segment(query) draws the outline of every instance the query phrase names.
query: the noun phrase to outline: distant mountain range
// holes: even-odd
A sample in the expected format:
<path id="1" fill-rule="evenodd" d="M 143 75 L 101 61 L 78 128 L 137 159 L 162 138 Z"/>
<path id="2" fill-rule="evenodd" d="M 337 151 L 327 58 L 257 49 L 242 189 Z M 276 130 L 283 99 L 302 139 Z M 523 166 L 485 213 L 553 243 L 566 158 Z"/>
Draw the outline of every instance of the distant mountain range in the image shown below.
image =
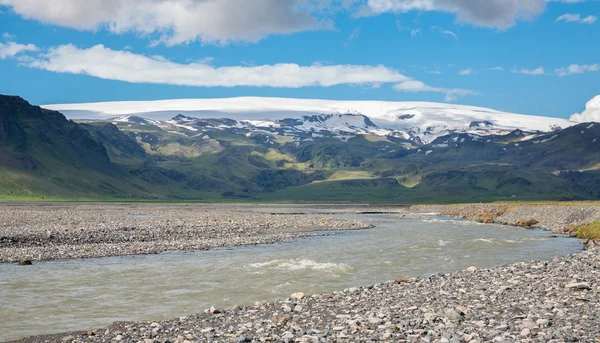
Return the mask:
<path id="1" fill-rule="evenodd" d="M 571 122 L 563 119 L 519 115 L 475 107 L 427 103 L 357 102 L 291 99 L 247 98 L 57 105 L 35 107 L 18 97 L 0 96 L 0 197 L 11 199 L 148 199 L 171 200 L 339 201 L 400 202 L 406 203 L 544 199 L 565 200 L 600 198 L 600 124 Z M 57 109 L 75 120 L 70 122 Z"/>
<path id="2" fill-rule="evenodd" d="M 120 102 L 54 105 L 46 105 L 45 108 L 62 112 L 70 118 L 79 119 L 84 118 L 95 119 L 122 116 L 135 116 L 166 121 L 177 115 L 199 118 L 228 118 L 241 121 L 248 120 L 260 121 L 265 120 L 279 120 L 288 118 L 299 119 L 306 117 L 329 115 L 362 115 L 385 130 L 402 131 L 411 136 L 420 138 L 424 142 L 429 142 L 442 135 L 458 131 L 462 132 L 475 131 L 479 134 L 502 134 L 518 129 L 529 131 L 548 131 L 567 127 L 577 124 L 564 119 L 522 115 L 478 107 L 448 104 L 421 102 L 347 101 L 277 98 L 239 97 L 240 98 L 170 100 L 135 102 Z M 337 117 L 333 117 L 327 120 L 333 125 L 338 121 L 349 121 L 351 117 L 342 120 Z"/>

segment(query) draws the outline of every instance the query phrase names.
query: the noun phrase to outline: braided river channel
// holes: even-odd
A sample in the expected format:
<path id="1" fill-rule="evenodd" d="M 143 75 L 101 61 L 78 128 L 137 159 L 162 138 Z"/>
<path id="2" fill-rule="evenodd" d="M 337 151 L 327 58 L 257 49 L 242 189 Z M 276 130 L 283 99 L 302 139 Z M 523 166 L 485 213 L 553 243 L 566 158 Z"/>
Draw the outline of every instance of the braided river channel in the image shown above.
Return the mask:
<path id="1" fill-rule="evenodd" d="M 299 239 L 279 244 L 216 249 L 204 251 L 170 252 L 151 255 L 41 262 L 25 267 L 12 264 L 0 264 L 0 342 L 32 335 L 101 328 L 117 321 L 159 320 L 178 317 L 201 312 L 210 307 L 222 308 L 288 297 L 294 292 L 329 293 L 351 287 L 388 281 L 397 278 L 419 277 L 461 270 L 469 267 L 486 268 L 527 260 L 542 260 L 583 250 L 578 240 L 546 231 L 468 222 L 439 217 L 432 214 L 404 215 L 400 212 L 384 214 L 346 214 L 337 216 L 371 223 L 376 226 L 368 230 L 332 232 L 328 236 Z"/>

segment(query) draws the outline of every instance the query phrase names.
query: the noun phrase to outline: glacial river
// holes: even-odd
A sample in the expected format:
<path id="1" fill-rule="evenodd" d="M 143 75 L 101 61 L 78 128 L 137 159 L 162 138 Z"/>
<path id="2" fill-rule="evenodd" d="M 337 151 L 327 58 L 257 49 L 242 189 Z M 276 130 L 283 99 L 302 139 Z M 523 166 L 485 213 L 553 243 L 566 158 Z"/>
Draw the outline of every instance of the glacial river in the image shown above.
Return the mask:
<path id="1" fill-rule="evenodd" d="M 0 342 L 32 335 L 99 328 L 116 321 L 158 320 L 198 313 L 211 306 L 219 308 L 287 297 L 293 292 L 328 293 L 350 287 L 376 283 L 399 278 L 415 277 L 460 270 L 472 266 L 483 268 L 534 259 L 541 260 L 582 250 L 577 240 L 554 235 L 550 232 L 495 225 L 485 225 L 431 216 L 414 219 L 401 218 L 399 214 L 351 214 L 343 217 L 374 223 L 375 229 L 333 233 L 329 236 L 296 240 L 280 244 L 188 252 L 171 252 L 153 255 L 45 262 L 26 267 L 0 263 Z"/>

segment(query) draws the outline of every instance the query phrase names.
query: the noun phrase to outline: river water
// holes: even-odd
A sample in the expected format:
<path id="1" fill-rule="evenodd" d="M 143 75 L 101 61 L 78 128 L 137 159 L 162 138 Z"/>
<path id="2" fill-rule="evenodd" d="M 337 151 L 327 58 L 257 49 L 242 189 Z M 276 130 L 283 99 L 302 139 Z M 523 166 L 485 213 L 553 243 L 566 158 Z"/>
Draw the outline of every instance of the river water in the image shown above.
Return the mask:
<path id="1" fill-rule="evenodd" d="M 32 335 L 99 328 L 116 321 L 160 320 L 201 312 L 212 305 L 219 308 L 287 297 L 293 292 L 326 293 L 350 287 L 376 283 L 394 279 L 422 276 L 464 269 L 472 265 L 482 268 L 534 259 L 539 260 L 580 251 L 583 247 L 575 240 L 545 231 L 467 222 L 433 216 L 411 219 L 402 218 L 397 214 L 352 214 L 344 217 L 373 223 L 377 227 L 368 230 L 336 232 L 326 237 L 301 239 L 281 244 L 187 252 L 171 252 L 154 255 L 44 262 L 25 267 L 0 263 L 0 342 Z"/>

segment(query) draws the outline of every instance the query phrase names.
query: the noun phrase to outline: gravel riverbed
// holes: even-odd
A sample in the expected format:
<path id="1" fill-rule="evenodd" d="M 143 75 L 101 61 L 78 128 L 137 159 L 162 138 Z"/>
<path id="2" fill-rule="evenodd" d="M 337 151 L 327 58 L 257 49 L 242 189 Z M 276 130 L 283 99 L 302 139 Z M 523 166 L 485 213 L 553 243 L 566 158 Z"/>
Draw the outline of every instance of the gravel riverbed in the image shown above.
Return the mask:
<path id="1" fill-rule="evenodd" d="M 90 342 L 190 343 L 195 342 L 428 342 L 432 343 L 487 342 L 600 342 L 600 248 L 591 248 L 584 252 L 546 261 L 530 261 L 489 269 L 478 270 L 474 268 L 449 274 L 416 279 L 396 280 L 364 287 L 352 288 L 330 294 L 311 294 L 295 293 L 283 300 L 230 309 L 208 309 L 202 314 L 160 322 L 115 323 L 107 328 L 92 331 L 33 337 L 17 341 L 21 343 L 48 342 L 75 343 Z"/>
<path id="2" fill-rule="evenodd" d="M 207 342 L 405 342 L 418 343 L 543 342 L 600 342 L 600 248 L 591 246 L 583 252 L 544 261 L 529 261 L 487 269 L 469 268 L 463 271 L 413 279 L 398 279 L 369 286 L 355 287 L 328 294 L 293 293 L 289 298 L 226 309 L 198 309 L 199 314 L 160 322 L 119 322 L 98 330 L 31 337 L 16 341 L 20 343 L 49 342 L 72 343 L 95 342 L 184 343 Z M 291 215 L 280 209 L 275 214 L 259 213 L 245 214 L 266 220 L 265 228 L 251 228 L 257 221 L 220 239 L 228 244 L 236 239 L 255 241 L 263 238 L 310 234 L 314 227 L 323 221 L 319 215 Z M 167 225 L 165 221 L 170 209 L 157 208 L 156 213 L 166 226 L 160 230 L 181 230 L 180 238 L 196 237 L 182 228 L 203 227 L 190 232 L 207 232 L 198 237 L 210 238 L 233 223 L 242 227 L 248 220 L 234 215 L 240 209 L 230 209 L 212 217 L 196 207 L 172 209 L 179 219 L 168 219 L 180 224 Z M 120 225 L 145 228 L 147 236 L 161 235 L 131 219 L 131 215 L 149 215 L 147 210 L 143 213 L 115 206 L 122 214 L 110 219 L 112 229 L 106 229 L 101 233 L 118 240 L 97 244 L 128 247 L 132 244 L 119 229 Z M 39 214 L 27 220 L 25 233 L 43 242 L 45 232 L 30 228 L 37 225 L 35 218 L 48 218 L 47 214 Z M 329 224 L 317 227 L 332 229 L 364 228 L 365 224 L 328 219 Z M 487 215 L 496 209 L 465 208 L 451 216 L 461 217 Z M 60 220 L 106 217 L 91 206 L 89 215 L 68 216 L 68 209 L 64 214 L 68 219 L 55 215 Z M 75 232 L 61 232 L 60 237 L 90 237 Z M 428 207 L 426 211 L 443 212 L 451 207 Z M 204 215 L 212 219 L 204 225 L 197 224 Z M 42 226 L 57 228 L 58 223 L 45 221 Z M 133 242 L 159 244 L 163 239 Z M 6 223 L 9 217 L 0 214 L 0 223 Z M 218 224 L 221 229 L 210 231 L 213 222 Z M 497 209 L 497 218 L 509 212 Z M 193 218 L 194 223 L 186 222 L 183 218 Z M 595 214 L 583 214 L 586 220 Z M 177 244 L 185 244 L 185 240 L 179 240 Z M 39 248 L 34 245 L 23 249 Z"/>
<path id="3" fill-rule="evenodd" d="M 327 213 L 341 213 L 341 207 L 321 207 L 321 211 L 309 208 L 307 212 L 289 213 L 286 206 L 266 205 L 198 205 L 130 204 L 3 204 L 0 208 L 0 262 L 12 262 L 101 257 L 157 253 L 170 250 L 203 250 L 217 247 L 268 244 L 304 237 L 326 235 L 322 231 L 366 229 L 371 225 L 355 221 L 333 218 Z M 344 211 L 361 211 L 358 206 Z"/>

